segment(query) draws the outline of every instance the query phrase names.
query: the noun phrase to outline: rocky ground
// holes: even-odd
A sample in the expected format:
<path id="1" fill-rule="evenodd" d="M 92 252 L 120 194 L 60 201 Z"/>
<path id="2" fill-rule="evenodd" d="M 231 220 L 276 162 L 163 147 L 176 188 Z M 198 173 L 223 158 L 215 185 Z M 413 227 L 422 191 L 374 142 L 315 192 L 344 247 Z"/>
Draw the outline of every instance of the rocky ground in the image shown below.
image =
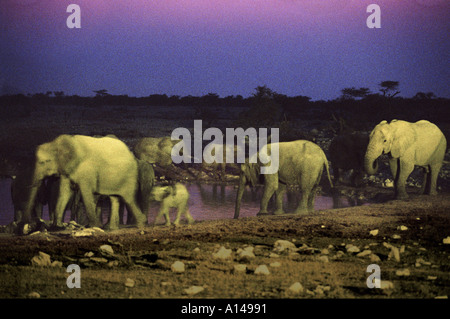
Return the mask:
<path id="1" fill-rule="evenodd" d="M 450 293 L 450 214 L 450 193 L 430 197 L 414 195 L 407 201 L 388 201 L 384 203 L 315 212 L 307 215 L 272 216 L 197 222 L 193 225 L 183 225 L 176 228 L 159 226 L 140 229 L 128 227 L 106 233 L 100 229 L 84 229 L 75 224 L 60 232 L 37 232 L 27 236 L 0 235 L 0 298 L 279 298 L 447 298 Z M 380 266 L 381 288 L 368 288 L 366 280 L 373 273 L 366 271 L 371 263 Z M 70 274 L 66 268 L 73 263 L 80 266 L 80 288 L 69 288 L 67 284 Z"/>

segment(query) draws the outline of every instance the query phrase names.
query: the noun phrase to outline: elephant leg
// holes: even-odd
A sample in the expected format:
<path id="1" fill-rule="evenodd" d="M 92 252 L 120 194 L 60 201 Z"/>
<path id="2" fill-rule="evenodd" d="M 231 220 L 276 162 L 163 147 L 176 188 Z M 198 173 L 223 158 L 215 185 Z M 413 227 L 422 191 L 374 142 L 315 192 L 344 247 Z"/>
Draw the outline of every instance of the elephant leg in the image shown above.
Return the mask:
<path id="1" fill-rule="evenodd" d="M 420 191 L 419 192 L 420 196 L 421 195 L 429 193 L 430 181 L 430 176 L 429 166 L 422 168 L 423 172 L 423 179 Z"/>
<path id="2" fill-rule="evenodd" d="M 407 179 L 414 169 L 414 164 L 404 161 L 400 161 L 400 166 L 397 173 L 398 178 L 394 180 L 394 186 L 396 191 L 396 195 L 395 198 L 398 199 L 404 199 L 408 198 L 408 196 L 406 192 L 406 181 Z"/>
<path id="3" fill-rule="evenodd" d="M 431 171 L 429 174 L 429 184 L 426 194 L 431 195 L 437 195 L 437 180 L 439 173 L 440 170 L 442 166 L 442 165 L 441 161 L 440 163 L 430 165 L 430 169 Z"/>
<path id="4" fill-rule="evenodd" d="M 191 214 L 190 213 L 189 209 L 187 206 L 184 212 L 184 214 L 188 222 L 188 224 L 193 224 L 195 221 Z"/>
<path id="5" fill-rule="evenodd" d="M 310 192 L 307 201 L 307 210 L 310 212 L 314 211 L 315 198 L 317 193 L 317 186 L 315 186 Z"/>
<path id="6" fill-rule="evenodd" d="M 278 179 L 278 175 L 276 174 L 266 174 L 264 177 L 265 181 L 264 182 L 264 187 L 260 206 L 260 210 L 257 215 L 257 216 L 262 215 L 267 215 L 268 213 L 268 204 L 273 195 L 277 190 L 279 185 Z"/>
<path id="7" fill-rule="evenodd" d="M 71 188 L 71 183 L 69 179 L 64 177 L 61 177 L 59 186 L 58 199 L 56 204 L 55 215 L 53 222 L 53 226 L 57 228 L 59 228 L 63 227 L 63 216 L 69 200 L 72 193 Z"/>
<path id="8" fill-rule="evenodd" d="M 128 213 L 132 212 L 131 213 L 131 214 L 136 222 L 135 225 L 139 228 L 143 227 L 147 222 L 147 216 L 143 214 L 139 207 L 137 205 L 134 200 L 130 199 L 123 198 L 124 201 L 126 205 Z"/>
<path id="9" fill-rule="evenodd" d="M 93 227 L 100 227 L 102 226 L 102 222 L 100 220 L 101 214 L 98 214 L 97 207 L 97 203 L 99 196 L 96 197 L 92 192 L 92 190 L 87 187 L 83 186 L 85 185 L 80 185 L 80 188 L 81 194 L 89 222 L 88 226 Z"/>
<path id="10" fill-rule="evenodd" d="M 278 189 L 275 191 L 276 205 L 276 209 L 274 212 L 275 216 L 276 215 L 284 214 L 283 205 L 284 194 L 286 193 L 286 185 L 284 184 L 279 183 L 278 185 Z"/>
<path id="11" fill-rule="evenodd" d="M 334 163 L 332 163 L 332 167 L 334 180 L 335 185 L 336 185 L 340 184 L 341 180 L 340 174 L 340 170 L 338 166 Z"/>
<path id="12" fill-rule="evenodd" d="M 120 201 L 119 197 L 115 196 L 110 196 L 111 209 L 110 210 L 110 217 L 108 222 L 105 226 L 104 228 L 108 230 L 115 230 L 119 229 L 119 211 Z"/>
<path id="13" fill-rule="evenodd" d="M 164 216 L 166 221 L 165 225 L 168 226 L 170 226 L 170 222 L 169 211 L 170 207 L 169 206 L 162 203 L 159 211 L 155 219 L 154 224 L 155 226 L 157 222 L 162 216 Z"/>

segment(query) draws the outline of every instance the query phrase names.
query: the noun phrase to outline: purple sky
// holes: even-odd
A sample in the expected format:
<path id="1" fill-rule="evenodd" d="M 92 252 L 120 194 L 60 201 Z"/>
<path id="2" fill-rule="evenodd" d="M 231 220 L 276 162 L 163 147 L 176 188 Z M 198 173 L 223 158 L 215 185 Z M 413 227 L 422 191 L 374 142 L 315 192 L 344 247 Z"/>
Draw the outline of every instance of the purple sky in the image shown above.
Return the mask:
<path id="1" fill-rule="evenodd" d="M 385 80 L 400 81 L 401 96 L 410 97 L 419 91 L 432 92 L 441 97 L 450 97 L 450 40 L 450 1 L 444 0 L 151 0 L 0 0 L 0 89 L 16 89 L 24 93 L 56 91 L 87 96 L 94 95 L 93 90 L 106 89 L 112 94 L 127 94 L 131 96 L 146 96 L 151 94 L 188 95 L 200 96 L 209 93 L 249 96 L 257 86 L 264 85 L 281 94 L 310 96 L 313 100 L 337 98 L 345 87 L 368 87 L 374 92 L 378 92 L 378 83 Z M 68 29 L 66 8 L 71 2 L 81 6 L 81 29 Z M 381 29 L 368 29 L 366 8 L 373 2 L 381 7 Z"/>

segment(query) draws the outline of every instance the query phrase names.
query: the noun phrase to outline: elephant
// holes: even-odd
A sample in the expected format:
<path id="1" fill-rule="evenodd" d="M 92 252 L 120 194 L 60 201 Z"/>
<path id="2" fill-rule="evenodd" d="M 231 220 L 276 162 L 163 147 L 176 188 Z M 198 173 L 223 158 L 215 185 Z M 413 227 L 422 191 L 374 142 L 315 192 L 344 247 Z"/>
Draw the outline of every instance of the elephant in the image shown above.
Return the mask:
<path id="1" fill-rule="evenodd" d="M 39 187 L 45 177 L 56 175 L 60 176 L 60 182 L 59 195 L 56 206 L 55 218 L 53 224 L 54 228 L 61 228 L 63 213 L 70 196 L 71 183 L 75 183 L 79 187 L 90 225 L 101 227 L 101 223 L 96 213 L 96 195 L 106 195 L 122 199 L 130 212 L 135 216 L 137 227 L 142 227 L 147 221 L 146 217 L 136 203 L 136 194 L 138 186 L 138 164 L 133 154 L 123 142 L 117 139 L 109 137 L 98 138 L 81 135 L 70 135 L 64 134 L 59 136 L 52 141 L 39 145 L 36 150 L 36 165 L 33 175 L 33 182 L 24 216 L 26 222 L 31 219 L 31 210 Z M 111 209 L 111 220 L 118 220 L 118 209 L 116 215 L 112 213 L 116 211 Z"/>
<path id="2" fill-rule="evenodd" d="M 258 154 L 265 153 L 269 150 L 278 145 L 279 155 L 279 163 L 277 172 L 269 174 L 260 174 L 260 166 L 268 166 L 259 160 L 256 164 L 247 159 L 245 163 L 241 164 L 241 169 L 235 207 L 235 219 L 239 218 L 240 205 L 245 186 L 248 182 L 254 187 L 264 176 L 264 188 L 258 215 L 268 214 L 267 207 L 270 199 L 275 192 L 276 199 L 276 209 L 274 214 L 284 214 L 282 206 L 283 198 L 287 185 L 299 185 L 302 195 L 301 199 L 295 213 L 299 214 L 314 210 L 315 193 L 321 179 L 323 169 L 325 166 L 330 186 L 333 187 L 329 171 L 328 161 L 322 149 L 315 143 L 305 140 L 295 140 L 297 141 L 275 143 L 267 144 L 261 148 Z"/>
<path id="3" fill-rule="evenodd" d="M 11 188 L 11 197 L 14 208 L 14 222 L 21 222 L 27 206 L 29 195 L 33 181 L 33 174 L 34 170 L 33 167 L 26 167 L 19 170 L 16 175 L 12 177 Z M 42 219 L 43 208 L 49 201 L 50 185 L 47 180 L 42 182 L 37 190 L 35 198 L 31 208 L 31 213 L 34 219 L 38 220 Z"/>
<path id="4" fill-rule="evenodd" d="M 365 171 L 364 168 L 364 157 L 369 140 L 368 134 L 357 132 L 345 133 L 334 137 L 329 147 L 329 158 L 333 172 L 333 176 L 334 186 L 344 181 L 341 175 L 341 171 L 351 171 L 350 179 L 352 186 L 359 187 L 362 183 Z"/>
<path id="5" fill-rule="evenodd" d="M 182 141 L 178 139 L 173 141 L 169 135 L 164 137 L 146 137 L 139 140 L 136 144 L 134 148 L 134 153 L 138 159 L 146 161 L 154 165 L 157 172 L 161 175 L 166 176 L 168 180 L 176 180 L 177 177 L 174 171 L 173 163 L 171 155 L 173 147 Z M 182 143 L 176 147 L 181 147 Z"/>
<path id="6" fill-rule="evenodd" d="M 211 169 L 215 172 L 220 165 L 220 172 L 218 173 L 220 181 L 225 181 L 226 167 L 229 166 L 239 172 L 239 165 L 234 163 L 227 163 L 226 157 L 228 153 L 233 153 L 233 159 L 236 160 L 238 151 L 241 149 L 238 145 L 225 144 L 215 143 L 209 143 L 204 149 L 203 154 L 207 154 L 213 156 L 217 153 L 222 155 L 220 161 L 222 162 L 214 161 L 213 162 L 213 158 L 209 158 L 209 164 L 204 158 L 202 162 L 201 169 L 197 177 L 207 168 Z M 242 152 L 246 151 L 244 149 Z"/>
<path id="7" fill-rule="evenodd" d="M 174 185 L 162 186 L 156 186 L 152 188 L 150 199 L 161 203 L 159 211 L 155 219 L 154 224 L 163 216 L 165 217 L 166 221 L 166 226 L 170 226 L 171 222 L 170 223 L 169 210 L 172 208 L 177 208 L 177 213 L 176 218 L 173 223 L 175 225 L 179 225 L 181 215 L 185 216 L 189 225 L 195 222 L 189 211 L 188 204 L 189 196 L 189 192 L 183 184 L 179 183 L 175 183 Z"/>
<path id="8" fill-rule="evenodd" d="M 393 120 L 389 123 L 384 119 L 374 128 L 370 134 L 370 139 L 365 156 L 364 163 L 366 172 L 370 175 L 376 174 L 378 166 L 376 160 L 381 154 L 388 154 L 389 158 L 389 165 L 394 181 L 394 197 L 397 199 L 407 199 L 408 195 L 405 188 L 405 184 L 408 177 L 413 172 L 415 165 L 424 168 L 424 178 L 421 193 L 432 195 L 437 194 L 436 188 L 437 178 L 445 155 L 447 142 L 445 137 L 441 130 L 434 124 L 425 120 L 421 120 L 414 123 L 401 120 Z"/>

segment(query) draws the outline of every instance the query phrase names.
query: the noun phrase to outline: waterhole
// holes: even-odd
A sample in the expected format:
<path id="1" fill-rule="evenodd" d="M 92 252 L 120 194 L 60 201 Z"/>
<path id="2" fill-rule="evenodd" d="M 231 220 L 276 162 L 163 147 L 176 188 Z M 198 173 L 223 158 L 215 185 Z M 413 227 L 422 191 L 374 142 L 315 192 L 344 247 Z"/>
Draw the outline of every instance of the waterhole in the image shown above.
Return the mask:
<path id="1" fill-rule="evenodd" d="M 207 220 L 226 219 L 233 218 L 237 191 L 237 187 L 230 185 L 206 184 L 185 184 L 190 194 L 189 205 L 189 209 L 191 214 L 195 220 Z M 14 208 L 12 203 L 10 190 L 11 180 L 7 179 L 0 179 L 0 225 L 6 225 L 13 221 L 14 217 Z M 241 206 L 240 217 L 254 217 L 259 210 L 262 193 L 262 187 L 251 188 L 247 186 L 242 199 Z M 315 206 L 315 210 L 320 210 L 352 206 L 356 204 L 351 199 L 344 197 L 333 198 L 329 196 L 316 196 Z M 301 196 L 296 190 L 289 190 L 285 196 L 284 201 L 284 209 L 286 213 L 292 213 L 297 206 Z M 153 222 L 159 208 L 158 203 L 151 204 L 149 215 L 149 222 Z M 49 219 L 47 206 L 44 206 L 43 219 Z M 103 218 L 106 223 L 108 216 L 108 210 L 103 208 Z M 65 218 L 66 223 L 70 220 L 70 212 L 67 212 Z M 273 199 L 269 205 L 269 211 L 274 209 Z M 172 212 L 171 217 L 173 221 L 174 216 Z"/>

